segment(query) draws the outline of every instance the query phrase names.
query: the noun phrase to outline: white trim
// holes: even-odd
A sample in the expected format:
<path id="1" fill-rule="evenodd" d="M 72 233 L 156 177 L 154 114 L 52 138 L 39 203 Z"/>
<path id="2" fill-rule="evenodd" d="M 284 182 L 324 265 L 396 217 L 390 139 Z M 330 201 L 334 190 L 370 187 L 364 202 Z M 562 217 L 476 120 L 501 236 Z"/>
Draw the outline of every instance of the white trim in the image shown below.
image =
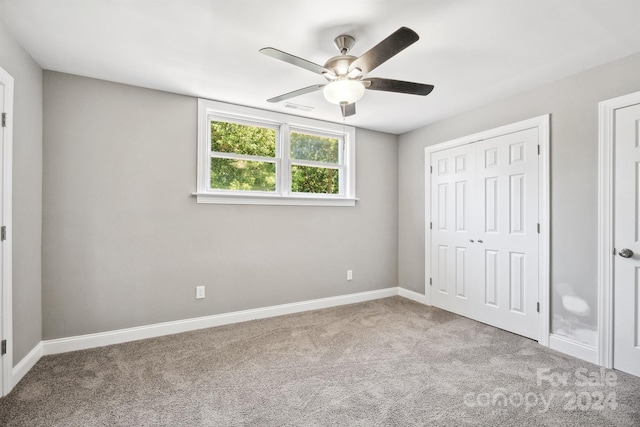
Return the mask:
<path id="1" fill-rule="evenodd" d="M 538 336 L 538 341 L 541 345 L 549 346 L 550 323 L 550 273 L 549 269 L 550 257 L 550 134 L 550 114 L 540 116 L 437 144 L 425 147 L 425 304 L 430 305 L 430 293 L 429 278 L 431 277 L 430 252 L 431 231 L 429 225 L 431 221 L 430 215 L 431 161 L 431 153 L 500 136 L 533 128 L 538 128 L 538 142 L 541 150 L 538 163 L 539 173 L 539 204 L 538 221 L 540 225 L 538 263 L 538 297 L 540 305 Z"/>
<path id="2" fill-rule="evenodd" d="M 14 386 L 18 384 L 21 379 L 31 370 L 40 359 L 43 355 L 43 343 L 39 342 L 12 370 L 12 382 Z"/>
<path id="3" fill-rule="evenodd" d="M 613 312 L 614 270 L 613 266 L 614 232 L 613 216 L 614 208 L 614 130 L 615 110 L 633 105 L 640 104 L 640 91 L 627 95 L 599 102 L 599 143 L 598 182 L 598 327 L 598 363 L 607 368 L 613 368 L 613 345 L 614 331 Z"/>
<path id="4" fill-rule="evenodd" d="M 354 206 L 356 201 L 356 164 L 355 159 L 356 129 L 350 126 L 253 108 L 204 99 L 198 99 L 197 164 L 197 178 L 195 195 L 197 203 L 230 204 L 289 205 L 330 206 Z M 253 125 L 271 127 L 277 130 L 276 153 L 275 158 L 267 158 L 229 154 L 223 154 L 224 158 L 237 158 L 276 163 L 276 190 L 271 192 L 220 190 L 210 188 L 210 159 L 212 158 L 209 122 L 213 120 L 225 120 Z M 320 162 L 292 161 L 289 155 L 289 132 L 306 132 L 315 135 L 335 137 L 341 140 L 342 150 L 339 163 L 324 164 Z M 292 163 L 320 167 L 325 167 L 340 170 L 340 194 L 318 194 L 292 193 L 291 188 L 291 167 Z"/>
<path id="5" fill-rule="evenodd" d="M 549 347 L 552 349 L 589 362 L 596 364 L 598 363 L 598 352 L 597 348 L 586 344 L 580 343 L 568 338 L 554 334 L 550 334 L 549 339 Z"/>
<path id="6" fill-rule="evenodd" d="M 2 295 L 2 318 L 1 323 L 2 327 L 1 338 L 7 341 L 7 352 L 2 358 L 2 385 L 1 396 L 8 394 L 13 388 L 12 376 L 13 358 L 13 333 L 12 310 L 12 153 L 14 117 L 13 105 L 14 99 L 14 79 L 5 70 L 0 67 L 0 81 L 5 85 L 5 105 L 0 110 L 7 113 L 7 126 L 1 131 L 5 131 L 2 156 L 3 160 L 2 167 L 2 225 L 7 226 L 6 239 L 3 243 L 2 260 L 2 273 L 0 291 Z"/>
<path id="7" fill-rule="evenodd" d="M 407 299 L 409 299 L 417 302 L 426 305 L 425 296 L 425 295 L 402 287 L 398 287 L 398 295 Z"/>
<path id="8" fill-rule="evenodd" d="M 303 206 L 355 206 L 356 202 L 359 198 L 333 198 L 311 197 L 288 197 L 276 195 L 263 196 L 239 194 L 226 196 L 224 195 L 208 193 L 192 193 L 197 199 L 197 203 L 222 204 L 233 204 L 242 205 L 247 204 Z"/>
<path id="9" fill-rule="evenodd" d="M 399 295 L 399 288 L 394 287 L 384 289 L 286 304 L 195 318 L 98 333 L 43 341 L 43 354 L 48 355 L 92 348 L 150 338 L 247 321 L 308 311 L 367 301 Z"/>
<path id="10" fill-rule="evenodd" d="M 549 336 L 551 331 L 550 318 L 550 233 L 551 227 L 550 196 L 551 192 L 550 181 L 550 114 L 538 117 L 538 133 L 540 150 L 539 161 L 539 187 L 538 220 L 540 224 L 540 228 L 538 252 L 538 275 L 539 279 L 538 294 L 538 300 L 540 307 L 538 344 L 549 346 Z"/>
<path id="11" fill-rule="evenodd" d="M 546 126 L 548 127 L 550 116 L 548 113 L 534 118 L 524 120 L 499 127 L 469 135 L 433 145 L 425 147 L 425 149 L 434 152 L 456 147 L 463 145 L 513 133 L 532 128 L 540 128 Z"/>
<path id="12" fill-rule="evenodd" d="M 431 302 L 431 228 L 432 224 L 431 217 L 431 171 L 432 167 L 431 162 L 431 154 L 432 150 L 428 150 L 429 146 L 425 150 L 425 171 L 424 169 L 425 187 L 424 209 L 425 219 L 425 282 L 425 305 L 432 305 Z"/>

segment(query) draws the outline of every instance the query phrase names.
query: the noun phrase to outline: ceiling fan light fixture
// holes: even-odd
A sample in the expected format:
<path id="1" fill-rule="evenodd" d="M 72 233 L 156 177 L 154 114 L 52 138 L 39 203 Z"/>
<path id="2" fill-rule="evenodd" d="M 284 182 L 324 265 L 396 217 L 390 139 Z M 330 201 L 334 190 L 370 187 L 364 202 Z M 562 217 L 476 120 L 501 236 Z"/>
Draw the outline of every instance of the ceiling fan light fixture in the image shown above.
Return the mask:
<path id="1" fill-rule="evenodd" d="M 342 104 L 351 104 L 359 100 L 363 97 L 365 90 L 365 86 L 359 81 L 342 79 L 344 80 L 338 80 L 331 82 L 324 87 L 323 92 L 325 98 L 328 102 L 339 105 Z"/>

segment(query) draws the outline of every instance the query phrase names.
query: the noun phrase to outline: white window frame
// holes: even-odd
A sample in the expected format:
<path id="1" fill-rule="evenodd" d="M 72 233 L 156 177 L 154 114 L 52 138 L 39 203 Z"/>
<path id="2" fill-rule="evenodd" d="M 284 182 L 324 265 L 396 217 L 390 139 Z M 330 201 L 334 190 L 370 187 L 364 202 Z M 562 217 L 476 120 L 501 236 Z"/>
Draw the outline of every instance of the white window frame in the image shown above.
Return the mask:
<path id="1" fill-rule="evenodd" d="M 357 199 L 355 195 L 355 127 L 246 107 L 203 99 L 198 99 L 198 139 L 197 190 L 194 194 L 198 203 L 229 204 L 290 205 L 335 206 L 354 206 Z M 276 156 L 272 159 L 276 165 L 276 192 L 213 189 L 210 187 L 211 143 L 211 128 L 210 123 L 212 121 L 227 121 L 276 129 Z M 340 164 L 307 161 L 290 158 L 289 141 L 290 131 L 340 139 L 341 148 Z M 340 190 L 338 194 L 297 193 L 291 191 L 291 168 L 293 164 L 298 165 L 334 168 L 340 170 Z M 230 158 L 243 157 L 231 154 Z"/>

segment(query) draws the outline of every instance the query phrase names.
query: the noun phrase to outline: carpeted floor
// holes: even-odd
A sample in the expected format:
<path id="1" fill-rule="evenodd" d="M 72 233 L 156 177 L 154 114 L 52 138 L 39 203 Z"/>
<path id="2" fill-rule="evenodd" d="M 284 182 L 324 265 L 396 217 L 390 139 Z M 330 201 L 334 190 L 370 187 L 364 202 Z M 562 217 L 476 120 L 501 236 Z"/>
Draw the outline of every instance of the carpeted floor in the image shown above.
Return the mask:
<path id="1" fill-rule="evenodd" d="M 42 358 L 8 396 L 0 400 L 0 426 L 317 426 L 338 425 L 345 426 L 476 425 L 499 426 L 537 425 L 588 426 L 640 426 L 640 378 L 599 367 L 542 347 L 530 340 L 397 296 L 375 301 L 250 322 Z"/>

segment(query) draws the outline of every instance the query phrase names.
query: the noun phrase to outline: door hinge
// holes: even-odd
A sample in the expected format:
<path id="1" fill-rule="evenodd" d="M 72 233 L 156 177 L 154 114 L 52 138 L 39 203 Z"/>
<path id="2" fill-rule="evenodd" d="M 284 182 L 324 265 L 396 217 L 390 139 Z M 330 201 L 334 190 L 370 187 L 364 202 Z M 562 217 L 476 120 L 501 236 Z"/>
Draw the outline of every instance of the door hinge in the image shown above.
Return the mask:
<path id="1" fill-rule="evenodd" d="M 0 354 L 3 355 L 7 353 L 7 342 L 6 340 L 2 340 L 1 345 L 1 349 Z"/>
<path id="2" fill-rule="evenodd" d="M 540 234 L 540 223 L 537 223 L 537 233 Z"/>
<path id="3" fill-rule="evenodd" d="M 432 222 L 430 222 L 430 229 L 432 229 Z"/>
<path id="4" fill-rule="evenodd" d="M 0 226 L 0 241 L 2 241 L 6 240 L 6 226 L 2 226 L 1 228 Z"/>
<path id="5" fill-rule="evenodd" d="M 3 112 L 1 117 L 2 127 L 6 127 L 7 125 L 7 113 Z"/>
<path id="6" fill-rule="evenodd" d="M 432 278 L 429 278 L 429 285 L 432 286 Z"/>
<path id="7" fill-rule="evenodd" d="M 541 303 L 537 302 L 537 311 L 539 314 L 540 310 L 540 304 Z"/>
<path id="8" fill-rule="evenodd" d="M 540 151 L 541 151 L 540 145 L 537 145 L 537 154 L 540 155 Z"/>
<path id="9" fill-rule="evenodd" d="M 430 171 L 431 175 L 433 172 L 433 168 L 434 167 L 430 166 Z"/>

